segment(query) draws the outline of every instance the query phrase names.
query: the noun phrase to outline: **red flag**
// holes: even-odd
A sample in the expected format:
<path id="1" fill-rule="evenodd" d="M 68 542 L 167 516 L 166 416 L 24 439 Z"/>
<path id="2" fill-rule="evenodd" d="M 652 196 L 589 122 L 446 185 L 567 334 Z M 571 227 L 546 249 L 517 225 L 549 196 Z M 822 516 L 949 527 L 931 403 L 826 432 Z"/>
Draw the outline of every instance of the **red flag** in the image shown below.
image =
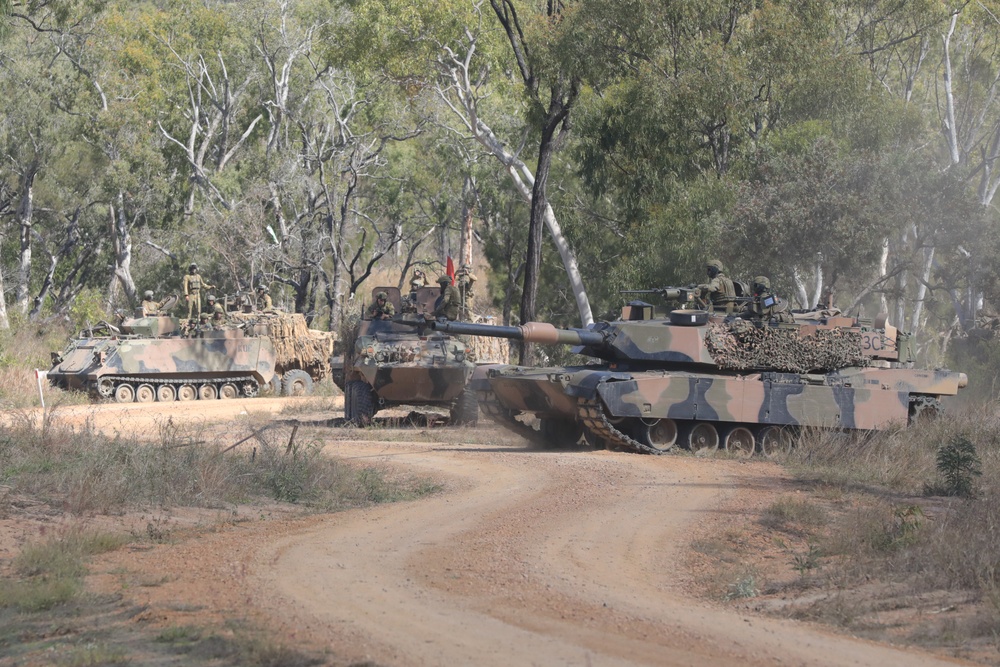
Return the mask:
<path id="1" fill-rule="evenodd" d="M 453 261 L 450 255 L 447 257 L 446 268 L 446 273 L 449 277 L 451 281 L 450 285 L 455 285 L 455 271 Z"/>

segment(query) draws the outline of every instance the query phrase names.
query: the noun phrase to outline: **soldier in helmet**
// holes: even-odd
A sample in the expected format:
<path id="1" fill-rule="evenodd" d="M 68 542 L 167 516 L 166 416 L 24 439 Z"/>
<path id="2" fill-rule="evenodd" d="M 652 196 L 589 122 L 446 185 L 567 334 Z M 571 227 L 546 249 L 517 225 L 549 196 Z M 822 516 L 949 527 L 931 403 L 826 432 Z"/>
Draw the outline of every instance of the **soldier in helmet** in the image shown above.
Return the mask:
<path id="1" fill-rule="evenodd" d="M 188 320 L 192 319 L 192 311 L 198 316 L 201 312 L 201 300 L 200 293 L 202 289 L 212 289 L 216 286 L 206 283 L 198 272 L 198 267 L 196 263 L 190 264 L 188 274 L 184 275 L 183 285 L 183 289 L 188 305 Z"/>
<path id="2" fill-rule="evenodd" d="M 395 310 L 393 305 L 388 299 L 388 294 L 384 291 L 379 291 L 376 295 L 375 301 L 368 309 L 368 314 L 371 319 L 384 320 L 390 320 L 395 314 Z"/>
<path id="3" fill-rule="evenodd" d="M 745 319 L 752 319 L 764 322 L 793 323 L 794 319 L 791 314 L 787 303 L 772 292 L 768 276 L 756 276 L 753 280 L 753 294 L 752 301 L 746 305 L 739 317 Z"/>
<path id="4" fill-rule="evenodd" d="M 144 292 L 144 298 L 141 304 L 143 315 L 147 317 L 157 315 L 162 307 L 162 302 L 154 301 L 154 293 L 151 289 Z"/>
<path id="5" fill-rule="evenodd" d="M 475 275 L 471 273 L 471 266 L 463 263 L 456 275 L 457 279 L 459 292 L 462 299 L 464 318 L 470 319 L 473 311 L 473 286 L 477 279 Z"/>
<path id="6" fill-rule="evenodd" d="M 209 294 L 206 300 L 208 309 L 210 310 L 211 315 L 211 319 L 213 326 L 221 326 L 226 321 L 226 314 L 224 306 L 218 303 L 214 294 Z"/>
<path id="7" fill-rule="evenodd" d="M 712 308 L 720 308 L 731 312 L 736 294 L 733 282 L 724 272 L 724 267 L 719 259 L 711 259 L 706 262 L 706 270 L 710 282 L 698 285 L 702 298 Z"/>
<path id="8" fill-rule="evenodd" d="M 268 287 L 260 283 L 256 289 L 256 301 L 255 305 L 257 310 L 265 313 L 274 312 L 273 301 L 268 292 Z"/>
<path id="9" fill-rule="evenodd" d="M 422 270 L 418 268 L 414 268 L 410 282 L 411 292 L 414 292 L 421 287 L 427 286 L 426 276 Z"/>
<path id="10" fill-rule="evenodd" d="M 449 320 L 457 320 L 461 304 L 461 298 L 458 290 L 452 283 L 451 278 L 447 275 L 441 275 L 437 281 L 441 288 L 440 295 L 435 303 L 435 308 L 432 315 L 437 318 L 445 318 Z"/>

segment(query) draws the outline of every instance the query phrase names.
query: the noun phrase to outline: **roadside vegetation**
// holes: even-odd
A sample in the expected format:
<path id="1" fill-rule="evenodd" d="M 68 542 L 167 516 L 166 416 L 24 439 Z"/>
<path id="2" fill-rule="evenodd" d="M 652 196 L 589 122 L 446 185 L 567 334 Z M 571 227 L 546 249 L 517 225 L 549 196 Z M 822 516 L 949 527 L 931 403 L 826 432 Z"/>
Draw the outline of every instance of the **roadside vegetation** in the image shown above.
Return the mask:
<path id="1" fill-rule="evenodd" d="M 39 530 L 20 545 L 14 558 L 0 560 L 0 653 L 29 661 L 44 653 L 55 665 L 138 664 L 154 660 L 161 664 L 318 665 L 322 660 L 272 642 L 266 633 L 244 628 L 184 627 L 145 633 L 122 621 L 137 613 L 124 598 L 104 598 L 88 593 L 84 583 L 91 557 L 129 545 L 147 546 L 178 538 L 153 520 L 145 531 L 96 529 L 91 518 L 192 507 L 218 511 L 219 517 L 254 516 L 246 507 L 282 508 L 284 515 L 335 511 L 377 503 L 415 498 L 438 489 L 428 480 L 399 476 L 380 466 L 351 466 L 321 453 L 322 446 L 302 435 L 293 439 L 288 428 L 266 428 L 264 422 L 250 414 L 242 423 L 226 425 L 226 433 L 245 432 L 251 437 L 234 448 L 235 437 L 220 438 L 210 426 L 187 430 L 166 421 L 149 441 L 102 434 L 88 422 L 75 428 L 59 417 L 59 409 L 49 408 L 37 422 L 28 412 L 7 414 L 8 421 L 0 427 L 0 518 L 23 518 L 30 511 Z"/>
<path id="2" fill-rule="evenodd" d="M 725 534 L 694 543 L 697 558 L 710 557 L 716 565 L 706 582 L 714 596 L 769 613 L 832 624 L 859 636 L 913 645 L 982 662 L 996 662 L 1000 621 L 1000 494 L 1000 417 L 993 402 L 908 428 L 865 436 L 815 432 L 803 433 L 792 450 L 778 457 L 792 476 L 786 492 L 762 509 L 742 514 Z"/>

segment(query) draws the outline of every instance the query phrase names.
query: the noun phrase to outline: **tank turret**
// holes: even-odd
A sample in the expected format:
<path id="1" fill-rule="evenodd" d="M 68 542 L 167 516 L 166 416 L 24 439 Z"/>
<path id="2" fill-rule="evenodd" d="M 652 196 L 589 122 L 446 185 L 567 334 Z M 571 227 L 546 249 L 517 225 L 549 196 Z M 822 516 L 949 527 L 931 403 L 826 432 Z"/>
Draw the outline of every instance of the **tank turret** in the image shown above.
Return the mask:
<path id="1" fill-rule="evenodd" d="M 431 320 L 418 325 L 449 335 L 505 338 L 543 344 L 565 344 L 594 360 L 586 365 L 539 368 L 501 364 L 481 366 L 473 374 L 469 385 L 477 391 L 481 409 L 498 423 L 532 440 L 552 445 L 573 443 L 582 436 L 593 446 L 659 454 L 677 443 L 692 450 L 723 448 L 744 454 L 774 451 L 799 427 L 857 430 L 877 430 L 919 419 L 941 410 L 940 397 L 954 395 L 968 383 L 965 374 L 941 369 L 923 370 L 913 368 L 910 338 L 881 319 L 868 320 L 846 317 L 834 310 L 795 314 L 793 323 L 769 323 L 681 307 L 656 318 L 651 305 L 636 301 L 623 308 L 621 320 L 597 323 L 585 329 L 562 329 L 535 321 L 514 327 Z M 520 418 L 523 413 L 538 417 L 537 430 Z"/>

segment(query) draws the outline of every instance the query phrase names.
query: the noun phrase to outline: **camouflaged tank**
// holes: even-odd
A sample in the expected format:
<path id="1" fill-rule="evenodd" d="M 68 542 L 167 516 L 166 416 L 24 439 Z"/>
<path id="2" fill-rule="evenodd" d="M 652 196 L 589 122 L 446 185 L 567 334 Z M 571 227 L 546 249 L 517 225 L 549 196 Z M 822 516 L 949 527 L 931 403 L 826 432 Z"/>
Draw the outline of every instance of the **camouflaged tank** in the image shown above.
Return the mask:
<path id="1" fill-rule="evenodd" d="M 241 328 L 231 327 L 185 332 L 177 318 L 160 315 L 127 319 L 118 327 L 106 322 L 83 332 L 61 353 L 53 353 L 53 366 L 47 376 L 52 385 L 63 389 L 87 391 L 95 398 L 113 399 L 118 402 L 143 402 L 248 397 L 253 397 L 275 377 L 275 350 L 269 337 L 245 333 Z"/>
<path id="2" fill-rule="evenodd" d="M 798 426 L 850 430 L 880 430 L 938 412 L 941 397 L 954 395 L 968 383 L 964 373 L 913 368 L 910 337 L 882 321 L 870 322 L 842 316 L 835 310 L 795 314 L 796 324 L 764 324 L 691 309 L 673 310 L 667 318 L 654 318 L 651 305 L 635 301 L 624 308 L 619 321 L 597 323 L 586 329 L 558 329 L 549 324 L 532 322 L 519 327 L 487 327 L 456 322 L 439 322 L 428 325 L 441 333 L 501 337 L 545 344 L 568 344 L 595 360 L 587 365 L 543 368 L 493 364 L 478 368 L 469 383 L 479 396 L 481 410 L 495 421 L 529 439 L 547 445 L 570 445 L 583 436 L 590 445 L 644 453 L 663 453 L 677 443 L 690 450 L 726 449 L 745 455 L 787 446 Z M 670 287 L 669 296 L 690 303 L 690 291 Z M 538 429 L 521 419 L 521 414 L 538 417 Z"/>
<path id="3" fill-rule="evenodd" d="M 345 394 L 345 422 L 361 426 L 368 425 L 378 410 L 396 405 L 448 407 L 452 424 L 476 424 L 479 412 L 476 394 L 467 387 L 467 381 L 480 363 L 506 362 L 508 348 L 505 340 L 458 337 L 444 333 L 416 329 L 425 321 L 425 314 L 432 312 L 440 291 L 437 286 L 421 288 L 404 299 L 397 287 L 378 287 L 373 289 L 370 303 L 374 303 L 376 293 L 385 292 L 395 311 L 394 319 L 371 319 L 366 306 L 352 342 L 346 339 L 342 371 L 334 373 L 334 380 Z"/>

